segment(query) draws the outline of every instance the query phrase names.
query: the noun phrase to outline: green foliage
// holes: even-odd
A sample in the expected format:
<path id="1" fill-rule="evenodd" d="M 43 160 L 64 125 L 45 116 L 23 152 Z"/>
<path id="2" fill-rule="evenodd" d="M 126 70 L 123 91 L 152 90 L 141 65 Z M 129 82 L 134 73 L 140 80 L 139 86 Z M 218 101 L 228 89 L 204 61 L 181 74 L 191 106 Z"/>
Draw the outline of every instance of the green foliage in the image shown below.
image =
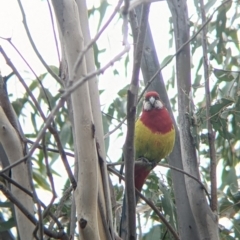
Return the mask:
<path id="1" fill-rule="evenodd" d="M 46 172 L 44 175 L 43 172 L 38 169 L 33 169 L 33 177 L 36 183 L 36 186 L 40 187 L 46 190 L 51 191 L 51 189 L 48 182 L 47 183 L 46 174 L 45 176 Z"/>
<path id="2" fill-rule="evenodd" d="M 207 37 L 208 49 L 211 99 L 210 108 L 210 121 L 216 134 L 215 145 L 217 154 L 219 170 L 217 174 L 220 180 L 218 189 L 219 219 L 226 217 L 232 228 L 222 226 L 220 231 L 221 239 L 235 239 L 240 238 L 240 217 L 239 213 L 240 207 L 239 175 L 240 145 L 240 97 L 239 42 L 239 7 L 237 2 L 230 1 L 218 9 L 208 25 L 208 33 Z M 207 129 L 206 108 L 206 102 L 204 90 L 205 81 L 203 71 L 202 43 L 200 35 L 191 41 L 192 67 L 192 86 L 193 102 L 195 109 L 193 114 L 196 121 L 192 134 L 197 138 L 201 175 L 204 183 L 209 184 L 210 179 L 209 148 Z M 143 188 L 143 194 L 152 200 L 171 225 L 177 229 L 177 219 L 170 170 L 160 176 L 154 172 L 150 174 Z M 44 72 L 29 82 L 27 86 L 36 99 L 46 117 L 59 100 L 60 94 L 59 90 L 61 86 L 57 84 L 42 88 L 51 81 L 49 73 Z M 44 120 L 30 95 L 26 93 L 16 99 L 12 103 L 17 115 L 23 121 L 30 125 L 30 131 L 25 134 L 28 139 L 34 142 L 43 126 Z M 126 85 L 118 90 L 114 97 L 110 98 L 106 106 L 101 107 L 104 134 L 108 134 L 126 117 L 127 91 L 130 86 Z M 58 132 L 63 148 L 71 152 L 74 150 L 72 132 L 67 106 L 64 104 L 54 119 L 54 125 Z M 149 207 L 141 216 L 149 227 L 143 235 L 143 240 L 158 239 L 172 239 L 166 227 Z M 46 157 L 40 148 L 32 155 L 34 184 L 38 188 L 52 192 L 46 166 Z M 170 65 L 166 69 L 172 75 L 165 81 L 173 111 L 177 113 L 177 98 L 175 76 L 175 67 Z M 98 8 L 93 6 L 88 12 L 89 17 L 98 16 L 96 31 L 99 31 L 106 19 L 106 14 L 110 6 L 108 1 L 102 1 Z M 114 66 L 109 71 L 113 71 L 111 76 L 130 79 L 131 75 L 128 68 L 132 64 L 131 53 L 127 53 L 121 61 L 122 67 Z M 201 10 L 199 6 L 199 1 L 195 0 L 193 14 L 189 20 L 191 36 L 201 28 Z M 59 153 L 47 150 L 50 170 L 54 177 L 64 175 L 53 165 L 61 161 Z M 104 56 L 108 49 L 97 42 L 93 44 L 95 63 L 97 69 L 102 67 L 100 55 Z M 67 198 L 61 211 L 61 218 L 69 231 L 68 220 L 70 218 L 71 198 Z M 52 134 L 47 131 L 42 142 L 46 148 L 57 149 L 57 144 Z M 210 15 L 220 2 L 216 0 L 205 1 L 205 14 Z M 114 152 L 116 147 L 110 137 L 105 137 L 105 146 L 107 154 Z M 114 189 L 117 202 L 121 202 L 123 194 L 123 186 L 115 183 Z M 0 232 L 9 229 L 14 226 L 13 219 L 11 218 L 0 224 Z M 169 17 L 169 50 L 173 50 L 173 35 L 172 18 Z M 113 134 L 116 139 L 125 137 L 125 125 L 123 125 Z M 162 57 L 161 67 L 174 55 L 170 54 Z M 49 208 L 53 214 L 59 205 L 59 200 Z M 63 193 L 71 185 L 68 179 L 63 187 Z M 9 203 L 0 201 L 0 207 L 10 207 Z M 48 66 L 58 75 L 59 69 L 55 66 Z M 142 107 L 141 100 L 137 108 L 137 116 L 140 112 Z M 122 157 L 115 155 L 113 161 L 118 161 Z M 46 218 L 44 223 L 49 224 L 50 219 Z M 104 94 L 105 90 L 101 90 L 100 95 Z"/>
<path id="3" fill-rule="evenodd" d="M 228 131 L 228 127 L 227 116 L 224 116 L 223 114 L 225 109 L 234 102 L 232 99 L 221 98 L 216 104 L 212 105 L 210 109 L 211 119 L 211 123 L 214 129 L 225 139 L 229 140 L 234 137 L 232 136 L 234 135 L 229 132 Z"/>
<path id="4" fill-rule="evenodd" d="M 143 236 L 143 240 L 159 239 L 161 239 L 163 234 L 162 231 L 162 225 L 156 225 L 154 226 L 150 229 L 148 233 Z"/>
<path id="5" fill-rule="evenodd" d="M 236 239 L 239 235 L 239 201 L 239 171 L 235 171 L 240 158 L 239 142 L 240 138 L 240 130 L 239 126 L 240 120 L 240 106 L 239 91 L 240 87 L 239 74 L 239 35 L 237 22 L 239 19 L 238 8 L 237 4 L 230 3 L 224 5 L 217 10 L 214 16 L 208 25 L 208 33 L 207 37 L 208 45 L 208 51 L 210 71 L 210 94 L 211 98 L 210 109 L 210 121 L 216 134 L 215 145 L 221 171 L 218 172 L 219 184 L 219 204 L 220 220 L 226 212 L 229 220 L 232 224 L 232 229 L 228 229 L 224 226 L 221 231 L 221 239 Z M 194 109 L 193 114 L 195 125 L 193 128 L 197 142 L 200 160 L 200 170 L 203 181 L 208 185 L 210 180 L 209 147 L 207 130 L 206 107 L 206 102 L 204 90 L 205 81 L 203 72 L 202 41 L 200 35 L 191 42 L 191 52 L 194 59 L 192 65 L 192 89 Z M 155 203 L 167 218 L 171 225 L 176 228 L 177 224 L 174 197 L 172 190 L 171 176 L 168 171 L 165 177 L 160 178 L 164 180 L 167 177 L 167 183 L 159 183 L 159 177 L 155 173 L 151 173 L 146 182 L 143 189 L 144 195 Z M 103 116 L 104 130 L 110 129 L 114 121 L 113 119 L 120 121 L 125 117 L 126 111 L 126 88 L 119 91 L 118 95 L 104 111 L 107 115 Z M 148 224 L 152 221 L 152 226 L 143 237 L 143 239 L 171 239 L 170 234 L 165 234 L 166 228 L 162 223 L 156 224 L 159 220 L 157 216 L 149 208 L 142 215 Z M 190 29 L 191 35 L 197 32 L 201 26 L 201 12 L 199 1 L 194 1 L 195 11 L 190 20 Z M 206 1 L 205 8 L 208 17 L 220 3 L 216 0 Z M 175 81 L 175 68 L 172 66 L 172 76 L 165 82 L 168 90 L 171 91 L 176 88 Z M 169 48 L 173 48 L 173 36 L 172 19 L 170 16 L 169 23 Z M 177 94 L 169 94 L 170 101 L 172 105 L 173 111 L 177 110 Z M 171 55 L 163 56 L 162 66 L 173 56 Z M 129 61 L 129 54 L 125 60 L 125 72 Z M 122 191 L 118 189 L 116 184 L 115 189 L 119 200 L 119 195 Z M 113 69 L 114 75 L 120 75 L 119 70 Z M 137 113 L 141 112 L 141 102 L 138 106 Z M 107 141 L 107 149 L 111 148 L 111 144 Z"/>
<path id="6" fill-rule="evenodd" d="M 239 74 L 239 34 L 237 20 L 239 17 L 237 4 L 228 3 L 218 9 L 213 18 L 208 25 L 208 33 L 207 37 L 209 57 L 210 75 L 210 94 L 211 98 L 210 109 L 210 121 L 216 134 L 215 145 L 221 171 L 217 173 L 220 180 L 218 192 L 219 196 L 219 205 L 220 219 L 226 215 L 232 225 L 232 229 L 228 229 L 224 225 L 221 231 L 221 239 L 234 239 L 239 237 L 239 209 L 240 205 L 239 176 L 239 165 L 240 153 L 239 149 L 240 139 L 240 130 L 239 126 L 240 120 L 240 106 L 239 91 L 240 87 Z M 203 72 L 202 45 L 201 37 L 197 37 L 191 43 L 191 49 L 194 60 L 192 65 L 193 69 L 192 79 L 193 103 L 195 107 L 194 115 L 196 126 L 195 134 L 198 139 L 200 163 L 200 171 L 205 183 L 209 184 L 210 178 L 209 151 L 209 147 L 207 131 L 206 106 L 206 100 L 203 93 L 205 81 Z M 151 173 L 146 182 L 143 189 L 144 195 L 155 203 L 167 218 L 171 225 L 176 227 L 177 223 L 176 216 L 174 198 L 171 188 L 171 176 L 167 175 L 168 185 L 159 182 L 159 177 L 155 173 Z M 153 225 L 144 236 L 143 239 L 162 239 L 164 234 L 164 230 L 166 230 L 162 224 L 154 225 L 154 221 L 159 221 L 149 208 L 144 213 L 144 218 L 148 223 L 153 221 Z M 191 33 L 193 34 L 198 31 L 201 26 L 201 14 L 199 6 L 199 1 L 194 1 L 197 15 L 190 19 Z M 214 7 L 218 6 L 219 2 L 215 0 L 207 1 L 205 6 L 205 10 L 208 17 L 212 12 Z M 175 87 L 175 72 L 173 67 L 172 77 L 166 81 L 166 87 L 170 90 Z M 177 95 L 171 94 L 169 96 L 173 111 L 176 107 L 176 102 Z M 161 66 L 170 59 L 172 55 L 164 57 Z M 116 105 L 120 105 L 115 98 L 115 104 L 112 106 L 122 112 Z M 173 39 L 170 35 L 169 48 L 173 47 L 172 46 Z M 170 239 L 170 236 L 166 235 L 163 239 Z M 171 25 L 169 34 L 173 34 Z M 171 17 L 169 22 L 172 22 Z"/>
<path id="7" fill-rule="evenodd" d="M 239 162 L 239 156 L 238 146 L 240 138 L 239 125 L 239 70 L 239 62 L 238 64 L 239 49 L 238 30 L 236 20 L 236 14 L 238 6 L 231 1 L 218 9 L 215 16 L 208 26 L 208 45 L 210 73 L 211 100 L 210 113 L 210 121 L 216 134 L 215 146 L 217 153 L 217 158 L 221 159 L 218 164 L 222 170 L 217 174 L 220 178 L 219 197 L 219 204 L 220 218 L 226 216 L 232 224 L 232 229 L 228 229 L 224 226 L 221 232 L 221 239 L 234 239 L 239 236 L 238 225 L 233 223 L 239 222 L 238 207 L 238 201 L 232 195 L 231 191 L 234 187 L 234 196 L 239 194 L 239 176 L 236 170 Z M 197 109 L 197 116 L 199 119 L 199 133 L 201 137 L 200 152 L 200 157 L 201 161 L 209 160 L 209 152 L 206 121 L 206 106 L 205 98 L 199 100 L 195 97 L 194 102 Z M 198 67 L 193 69 L 196 73 L 193 86 L 193 94 L 198 97 L 199 88 L 204 87 L 205 81 L 201 73 L 203 69 L 203 62 L 201 58 L 198 65 Z M 211 171 L 208 164 L 201 168 L 201 173 L 206 181 L 210 181 L 209 171 Z M 195 54 L 201 47 L 201 39 L 199 38 L 192 42 L 192 54 Z M 219 1 L 211 0 L 205 6 L 205 11 L 210 14 L 212 11 L 212 6 Z M 194 1 L 200 19 L 200 15 L 201 17 L 198 1 Z M 200 25 L 196 24 L 191 26 L 196 32 Z"/>
<path id="8" fill-rule="evenodd" d="M 16 223 L 12 213 L 11 210 L 13 208 L 13 204 L 10 202 L 8 201 L 4 201 L 6 202 L 0 202 L 1 211 L 0 212 L 0 235 L 3 232 L 7 231 L 16 226 Z M 10 213 L 8 214 L 9 216 L 7 220 L 6 216 L 6 213 Z"/>
<path id="9" fill-rule="evenodd" d="M 8 220 L 0 223 L 0 232 L 3 232 L 8 230 L 15 226 L 15 222 L 14 218 L 11 218 Z"/>

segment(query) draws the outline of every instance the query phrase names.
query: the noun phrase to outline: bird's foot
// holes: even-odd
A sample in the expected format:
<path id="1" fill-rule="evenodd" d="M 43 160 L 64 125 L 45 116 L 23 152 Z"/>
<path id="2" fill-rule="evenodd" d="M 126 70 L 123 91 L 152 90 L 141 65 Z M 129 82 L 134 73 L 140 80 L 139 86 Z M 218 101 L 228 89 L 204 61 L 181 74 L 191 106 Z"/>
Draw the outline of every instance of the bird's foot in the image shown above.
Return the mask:
<path id="1" fill-rule="evenodd" d="M 137 162 L 138 160 L 140 165 L 141 164 L 148 166 L 151 166 L 152 170 L 157 164 L 157 162 L 153 161 L 149 161 L 147 158 L 144 157 L 138 158 Z"/>
<path id="2" fill-rule="evenodd" d="M 143 157 L 139 158 L 138 160 L 143 162 L 146 163 L 150 164 L 151 163 L 147 158 Z"/>

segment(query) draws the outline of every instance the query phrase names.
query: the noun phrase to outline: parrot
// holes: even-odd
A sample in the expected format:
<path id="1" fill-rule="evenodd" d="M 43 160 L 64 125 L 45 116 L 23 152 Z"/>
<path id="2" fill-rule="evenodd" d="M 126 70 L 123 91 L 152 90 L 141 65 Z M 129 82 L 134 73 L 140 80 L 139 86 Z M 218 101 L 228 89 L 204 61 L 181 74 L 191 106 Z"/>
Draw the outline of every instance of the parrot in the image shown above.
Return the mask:
<path id="1" fill-rule="evenodd" d="M 135 126 L 134 146 L 135 148 L 135 159 L 137 160 L 142 158 L 147 159 L 150 163 L 154 163 L 148 167 L 135 164 L 135 188 L 141 192 L 142 187 L 146 179 L 150 172 L 156 165 L 162 159 L 166 157 L 171 153 L 174 146 L 175 140 L 175 130 L 173 122 L 168 111 L 164 105 L 161 101 L 158 93 L 154 91 L 151 91 L 146 93 L 143 104 L 143 109 L 140 118 L 136 121 Z"/>
<path id="2" fill-rule="evenodd" d="M 144 98 L 142 112 L 140 116 L 137 120 L 135 124 L 134 146 L 135 150 L 135 160 L 141 160 L 146 161 L 150 164 L 135 164 L 134 174 L 135 184 L 135 188 L 140 192 L 141 192 L 143 185 L 152 169 L 164 158 L 168 156 L 171 152 L 174 146 L 175 140 L 175 130 L 173 122 L 168 111 L 161 100 L 159 94 L 154 91 L 150 91 L 146 93 Z M 126 219 L 126 212 L 125 207 L 126 201 L 124 198 L 123 202 L 122 215 L 119 232 L 120 236 L 124 239 L 126 238 L 126 231 L 127 226 Z M 136 193 L 136 203 L 137 205 L 138 197 Z"/>

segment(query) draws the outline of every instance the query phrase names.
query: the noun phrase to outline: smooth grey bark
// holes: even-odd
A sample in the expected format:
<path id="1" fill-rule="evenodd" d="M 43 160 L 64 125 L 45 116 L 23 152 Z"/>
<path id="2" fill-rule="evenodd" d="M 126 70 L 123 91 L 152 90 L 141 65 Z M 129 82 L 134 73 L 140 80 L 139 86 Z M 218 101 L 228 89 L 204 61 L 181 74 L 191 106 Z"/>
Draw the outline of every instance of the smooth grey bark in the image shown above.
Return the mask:
<path id="1" fill-rule="evenodd" d="M 185 184 L 184 176 L 182 173 L 172 170 L 171 169 L 171 173 L 173 182 L 173 187 L 176 204 L 177 217 L 178 223 L 178 231 L 181 239 L 199 239 L 198 236 L 197 229 L 193 215 L 190 206 Z M 147 86 L 148 82 L 158 70 L 160 66 L 157 55 L 151 32 L 150 26 L 148 24 L 144 47 L 141 65 L 141 68 L 145 84 Z M 173 120 L 174 118 L 170 104 L 167 92 L 165 86 L 162 74 L 160 71 L 159 73 L 153 81 L 148 88 L 149 92 L 151 90 L 157 91 L 160 95 Z M 181 154 L 180 141 L 178 127 L 174 119 L 175 129 L 176 129 L 176 134 L 175 145 L 173 150 L 168 159 L 169 164 L 180 169 L 183 169 Z M 136 14 L 139 22 L 141 11 L 141 7 L 135 8 Z"/>
<path id="2" fill-rule="evenodd" d="M 92 128 L 93 124 L 90 101 L 88 88 L 88 84 L 86 83 L 80 87 L 75 89 L 71 96 L 75 137 L 74 139 L 75 155 L 78 155 L 78 178 L 77 187 L 74 193 L 77 212 L 77 217 L 79 233 L 81 239 L 94 239 L 98 240 L 100 235 L 98 226 L 97 201 L 98 191 L 97 184 L 98 186 L 97 160 L 97 156 L 95 142 Z M 57 1 L 53 0 L 52 2 L 55 12 L 58 24 L 58 28 L 60 37 L 66 56 L 69 77 L 73 83 L 75 82 L 87 73 L 85 59 L 79 67 L 75 69 L 75 64 L 79 54 L 83 48 L 83 37 L 80 24 L 76 1 L 65 1 L 67 0 Z"/>
<path id="3" fill-rule="evenodd" d="M 77 212 L 77 217 L 79 229 L 79 234 L 81 239 L 113 239 L 109 235 L 109 228 L 105 222 L 106 211 L 103 205 L 98 203 L 100 198 L 102 204 L 104 195 L 102 188 L 102 179 L 98 165 L 99 161 L 97 149 L 95 126 L 93 119 L 92 103 L 90 97 L 89 84 L 86 82 L 80 86 L 75 88 L 71 95 L 74 137 L 75 155 L 78 155 L 78 184 L 74 193 Z M 84 33 L 87 31 L 82 32 L 82 27 L 87 27 L 82 21 L 86 22 L 84 15 L 87 20 L 86 7 L 84 0 L 79 2 L 81 13 L 78 12 L 78 8 L 75 1 L 52 1 L 55 10 L 62 47 L 66 56 L 67 67 L 71 85 L 75 83 L 84 76 L 87 75 L 89 65 L 88 60 L 83 54 L 81 64 L 78 58 L 83 51 L 85 38 Z M 74 224 L 74 213 L 72 213 L 72 225 Z M 110 219 L 110 224 L 113 222 Z M 74 229 L 71 226 L 71 231 Z M 111 210 L 110 206 L 107 207 Z"/>
<path id="4" fill-rule="evenodd" d="M 99 184 L 98 200 L 103 208 L 102 211 L 106 220 L 107 224 L 106 228 L 110 229 L 110 233 L 113 235 L 114 230 L 113 230 L 112 207 L 110 197 L 110 190 L 109 177 L 107 169 L 106 160 L 106 156 L 104 140 L 103 126 L 101 108 L 100 103 L 100 99 L 98 85 L 98 78 L 99 77 L 95 76 L 88 82 L 90 99 L 91 103 L 93 119 L 95 128 L 95 138 L 96 142 L 99 161 L 99 175 L 101 175 L 98 182 Z M 76 0 L 78 8 L 79 15 L 81 27 L 83 33 L 84 39 L 84 47 L 86 47 L 91 41 L 90 31 L 89 26 L 88 19 L 88 15 L 86 3 L 86 0 Z M 94 58 L 93 46 L 85 53 L 86 67 L 88 73 L 93 72 L 96 70 Z"/>
<path id="5" fill-rule="evenodd" d="M 65 89 L 68 85 L 69 83 L 69 76 L 68 72 L 67 61 L 63 46 L 61 43 L 61 48 L 62 55 L 60 69 L 61 69 L 60 74 L 61 80 L 63 80 L 64 85 Z M 70 236 L 74 236 L 76 227 L 76 206 L 74 192 L 73 192 L 71 208 L 70 223 Z M 72 106 L 71 97 L 68 97 L 66 102 L 67 104 L 68 116 L 71 123 L 73 136 L 74 142 L 73 140 L 74 148 L 75 150 L 76 148 L 76 140 L 74 128 L 73 111 Z M 74 177 L 77 182 L 78 180 L 78 155 L 75 155 L 74 166 Z"/>
<path id="6" fill-rule="evenodd" d="M 8 164 L 7 161 L 11 164 L 15 163 L 19 159 L 23 158 L 26 153 L 26 146 L 24 142 L 25 138 L 17 117 L 15 112 L 9 100 L 8 95 L 6 82 L 1 75 L 0 78 L 0 141 L 6 155 L 6 156 L 1 153 L 1 160 L 4 165 Z M 16 166 L 11 169 L 11 178 L 23 187 L 30 191 L 31 187 L 30 181 L 31 173 L 29 170 L 31 168 L 30 161 L 27 160 L 26 163 L 22 163 Z M 18 231 L 19 235 L 21 239 L 32 239 L 32 235 L 35 227 L 18 207 L 14 205 L 15 218 L 17 223 Z M 17 198 L 20 203 L 24 204 L 29 213 L 33 215 L 34 213 L 34 204 L 33 199 L 16 186 L 11 185 L 10 189 L 12 194 Z"/>
<path id="7" fill-rule="evenodd" d="M 9 166 L 9 162 L 6 154 L 3 148 L 2 144 L 0 144 L 0 165 L 4 168 L 8 166 Z M 10 230 L 8 230 L 6 231 L 0 232 L 0 240 L 13 240 L 15 239 L 13 235 Z M 0 211 L 0 226 L 2 222 L 5 222 L 5 220 L 2 213 Z M 10 208 L 13 214 L 15 215 L 14 210 L 13 204 L 11 202 L 11 208 Z M 10 176 L 10 170 L 5 173 L 8 176 Z M 17 224 L 16 220 L 15 223 Z"/>
<path id="8" fill-rule="evenodd" d="M 181 154 L 183 162 L 183 170 L 200 179 L 198 165 L 196 150 L 193 139 L 190 132 L 191 122 L 189 119 L 189 114 L 192 115 L 190 107 L 192 103 L 191 100 L 191 78 L 190 55 L 190 45 L 186 43 L 181 52 L 177 54 L 176 59 L 177 84 L 178 90 L 178 104 L 179 116 L 178 120 L 180 128 L 179 128 L 181 147 Z M 187 177 L 185 177 L 185 183 L 190 204 L 191 209 L 198 229 L 199 239 L 210 240 L 215 240 L 219 239 L 218 234 L 217 216 L 213 214 L 207 202 L 204 191 L 198 183 Z M 173 20 L 176 50 L 189 40 L 189 26 L 187 5 L 185 0 L 167 0 L 173 19 Z"/>

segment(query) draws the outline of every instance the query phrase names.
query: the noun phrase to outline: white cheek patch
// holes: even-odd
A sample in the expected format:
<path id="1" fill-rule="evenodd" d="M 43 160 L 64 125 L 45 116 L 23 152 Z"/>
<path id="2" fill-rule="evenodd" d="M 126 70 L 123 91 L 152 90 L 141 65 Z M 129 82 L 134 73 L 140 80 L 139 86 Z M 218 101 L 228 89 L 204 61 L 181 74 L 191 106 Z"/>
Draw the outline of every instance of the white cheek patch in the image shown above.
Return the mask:
<path id="1" fill-rule="evenodd" d="M 143 104 L 143 109 L 147 111 L 151 110 L 152 109 L 152 105 L 147 101 L 144 101 Z"/>
<path id="2" fill-rule="evenodd" d="M 163 107 L 163 105 L 161 101 L 160 100 L 156 100 L 155 103 L 155 108 L 162 109 Z"/>

